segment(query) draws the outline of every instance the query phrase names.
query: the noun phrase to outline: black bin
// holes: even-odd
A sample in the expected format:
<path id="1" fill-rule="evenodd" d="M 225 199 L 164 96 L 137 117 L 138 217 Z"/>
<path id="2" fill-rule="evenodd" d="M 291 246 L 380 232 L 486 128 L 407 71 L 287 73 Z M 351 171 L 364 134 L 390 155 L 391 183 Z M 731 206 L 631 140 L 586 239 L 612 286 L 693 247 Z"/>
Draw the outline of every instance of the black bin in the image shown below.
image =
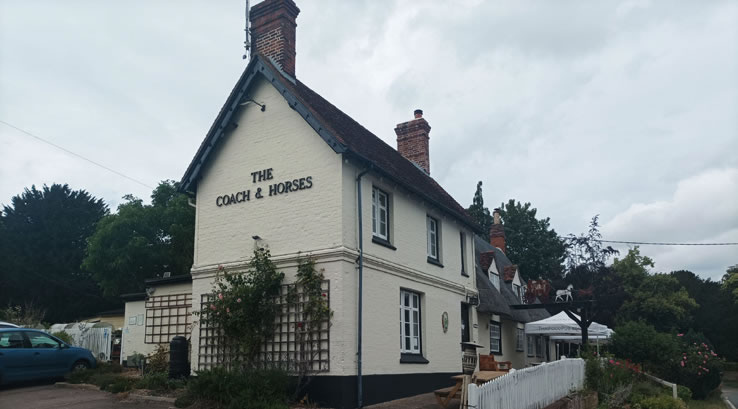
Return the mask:
<path id="1" fill-rule="evenodd" d="M 188 361 L 188 343 L 185 337 L 181 336 L 175 336 L 170 342 L 169 377 L 172 379 L 186 377 L 190 374 L 190 365 Z"/>

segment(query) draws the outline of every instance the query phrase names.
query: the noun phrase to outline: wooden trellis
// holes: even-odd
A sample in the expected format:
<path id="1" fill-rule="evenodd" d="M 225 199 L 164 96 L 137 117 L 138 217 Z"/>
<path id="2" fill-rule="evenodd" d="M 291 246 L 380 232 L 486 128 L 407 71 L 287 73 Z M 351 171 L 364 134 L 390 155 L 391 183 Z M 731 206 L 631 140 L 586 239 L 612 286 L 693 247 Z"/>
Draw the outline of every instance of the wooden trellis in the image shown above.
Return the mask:
<path id="1" fill-rule="evenodd" d="M 178 336 L 183 336 L 188 338 L 191 330 L 192 316 L 191 312 L 192 300 L 192 296 L 189 292 L 180 294 L 175 294 L 149 297 L 145 303 L 146 316 L 145 325 L 145 337 L 144 342 L 147 344 L 168 344 L 173 337 Z"/>
<path id="2" fill-rule="evenodd" d="M 318 328 L 306 329 L 304 313 L 304 307 L 308 299 L 301 287 L 295 284 L 283 284 L 280 290 L 280 295 L 273 300 L 280 308 L 275 320 L 275 330 L 271 338 L 265 342 L 254 364 L 261 367 L 278 368 L 294 373 L 309 373 L 328 372 L 330 368 L 329 338 L 330 330 L 330 319 L 323 320 Z M 198 369 L 203 370 L 218 366 L 230 367 L 233 362 L 238 361 L 239 353 L 234 346 L 229 345 L 222 333 L 214 324 L 208 320 L 210 311 L 208 307 L 212 298 L 212 294 L 203 294 L 201 298 L 199 333 Z M 329 280 L 324 280 L 321 285 L 321 292 L 330 307 Z"/>

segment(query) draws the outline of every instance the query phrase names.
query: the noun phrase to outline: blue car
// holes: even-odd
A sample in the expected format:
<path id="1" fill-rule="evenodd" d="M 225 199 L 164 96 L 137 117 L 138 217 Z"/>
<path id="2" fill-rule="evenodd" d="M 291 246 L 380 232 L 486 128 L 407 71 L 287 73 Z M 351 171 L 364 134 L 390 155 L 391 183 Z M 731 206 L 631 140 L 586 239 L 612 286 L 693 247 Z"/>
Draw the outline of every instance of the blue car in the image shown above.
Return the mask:
<path id="1" fill-rule="evenodd" d="M 20 328 L 0 328 L 0 384 L 49 378 L 62 377 L 70 371 L 96 367 L 96 360 L 92 353 L 87 349 L 71 346 L 57 338 L 39 330 Z"/>

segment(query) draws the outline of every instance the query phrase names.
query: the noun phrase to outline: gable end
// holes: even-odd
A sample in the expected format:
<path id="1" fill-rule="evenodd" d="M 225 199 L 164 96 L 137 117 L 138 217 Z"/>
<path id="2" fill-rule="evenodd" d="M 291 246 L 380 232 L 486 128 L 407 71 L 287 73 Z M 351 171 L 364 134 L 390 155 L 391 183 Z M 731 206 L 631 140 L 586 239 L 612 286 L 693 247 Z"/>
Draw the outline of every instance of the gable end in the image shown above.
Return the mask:
<path id="1" fill-rule="evenodd" d="M 229 96 L 182 178 L 179 189 L 183 192 L 194 192 L 203 167 L 206 163 L 213 150 L 223 137 L 225 132 L 232 127 L 235 114 L 240 104 L 244 102 L 256 75 L 262 75 L 285 99 L 290 107 L 297 112 L 336 153 L 343 153 L 347 149 L 336 137 L 311 114 L 309 109 L 286 87 L 278 77 L 279 73 L 275 72 L 263 61 L 263 57 L 255 54 L 244 72 Z"/>

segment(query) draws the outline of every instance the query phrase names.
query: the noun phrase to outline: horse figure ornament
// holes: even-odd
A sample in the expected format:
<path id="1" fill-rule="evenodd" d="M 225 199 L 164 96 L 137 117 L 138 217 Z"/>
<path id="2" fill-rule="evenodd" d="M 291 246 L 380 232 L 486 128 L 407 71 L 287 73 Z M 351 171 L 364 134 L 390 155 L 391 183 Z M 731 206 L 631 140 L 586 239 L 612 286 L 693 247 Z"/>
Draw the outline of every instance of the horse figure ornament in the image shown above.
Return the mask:
<path id="1" fill-rule="evenodd" d="M 562 302 L 571 301 L 573 300 L 572 293 L 573 289 L 573 285 L 569 284 L 565 290 L 558 290 L 556 291 L 555 302 L 562 301 Z"/>

